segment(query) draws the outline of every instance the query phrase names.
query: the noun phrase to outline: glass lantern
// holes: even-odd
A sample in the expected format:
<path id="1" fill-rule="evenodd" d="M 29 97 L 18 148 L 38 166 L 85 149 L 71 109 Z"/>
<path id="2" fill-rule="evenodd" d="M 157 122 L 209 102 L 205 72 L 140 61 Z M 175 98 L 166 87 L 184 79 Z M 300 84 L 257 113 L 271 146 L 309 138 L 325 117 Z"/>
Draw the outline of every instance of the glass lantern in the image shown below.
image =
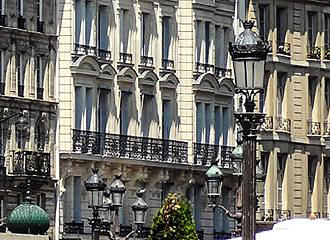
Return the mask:
<path id="1" fill-rule="evenodd" d="M 222 172 L 217 165 L 215 161 L 210 168 L 206 173 L 207 181 L 207 194 L 210 199 L 212 199 L 213 202 L 217 200 L 216 199 L 220 197 L 221 193 L 222 186 L 223 180 L 223 176 L 224 176 Z"/>
<path id="2" fill-rule="evenodd" d="M 91 195 L 90 196 L 89 203 L 89 207 L 94 208 L 99 208 L 103 206 L 103 192 L 105 189 L 106 185 L 103 180 L 99 175 L 98 173 L 99 169 L 92 169 L 93 174 L 84 182 L 87 193 L 88 191 Z"/>
<path id="3" fill-rule="evenodd" d="M 146 215 L 148 207 L 148 205 L 142 198 L 145 191 L 146 190 L 138 190 L 136 194 L 138 198 L 137 199 L 132 205 L 131 207 L 133 212 L 133 222 L 138 226 L 140 226 L 144 224 L 146 219 Z"/>
<path id="4" fill-rule="evenodd" d="M 123 206 L 124 195 L 126 190 L 126 188 L 122 181 L 121 180 L 121 175 L 115 175 L 115 179 L 111 185 L 110 184 L 110 189 L 112 206 L 117 208 Z"/>

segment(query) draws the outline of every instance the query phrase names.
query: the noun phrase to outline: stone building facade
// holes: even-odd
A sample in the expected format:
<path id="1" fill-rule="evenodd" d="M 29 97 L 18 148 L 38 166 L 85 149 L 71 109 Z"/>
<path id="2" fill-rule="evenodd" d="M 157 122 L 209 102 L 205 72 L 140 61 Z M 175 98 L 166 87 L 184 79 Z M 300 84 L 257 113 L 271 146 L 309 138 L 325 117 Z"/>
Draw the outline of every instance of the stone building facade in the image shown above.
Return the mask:
<path id="1" fill-rule="evenodd" d="M 235 144 L 234 135 L 233 103 L 234 85 L 228 63 L 227 43 L 233 39 L 232 23 L 235 10 L 235 1 L 202 1 L 182 0 L 160 1 L 59 0 L 58 5 L 59 47 L 58 53 L 59 107 L 59 126 L 58 130 L 60 159 L 60 239 L 89 236 L 82 234 L 91 232 L 87 219 L 91 217 L 91 212 L 88 208 L 88 196 L 83 183 L 91 173 L 91 168 L 98 168 L 108 184 L 112 182 L 114 174 L 121 174 L 127 189 L 123 208 L 119 211 L 120 235 L 132 225 L 130 205 L 135 200 L 135 191 L 140 188 L 146 188 L 145 199 L 149 206 L 145 227 L 150 227 L 152 218 L 169 192 L 182 192 L 193 204 L 195 222 L 201 238 L 213 239 L 214 234 L 229 233 L 234 223 L 217 210 L 214 215 L 207 202 L 204 175 L 212 159 L 218 159 L 226 175 L 222 203 L 233 210 L 234 200 L 233 189 L 237 180 L 234 173 L 238 171 L 231 162 L 230 154 Z"/>
<path id="2" fill-rule="evenodd" d="M 27 180 L 30 179 L 32 200 L 48 212 L 51 222 L 50 235 L 54 237 L 54 229 L 56 210 L 55 206 L 56 192 L 55 186 L 56 180 L 56 169 L 57 165 L 55 147 L 56 137 L 57 109 L 55 86 L 56 52 L 56 46 L 57 40 L 56 35 L 55 0 L 48 1 L 40 0 L 19 0 L 15 1 L 0 1 L 0 89 L 0 180 L 0 219 L 5 218 L 11 211 L 25 199 Z M 18 128 L 21 123 L 27 123 L 23 129 Z M 28 122 L 23 122 L 21 116 Z"/>
<path id="3" fill-rule="evenodd" d="M 299 216 L 309 216 L 312 212 L 318 217 L 329 218 L 329 176 L 330 170 L 329 147 L 329 88 L 330 84 L 329 59 L 329 22 L 330 6 L 329 1 L 275 1 L 259 0 L 257 1 L 250 1 L 247 10 L 248 18 L 257 22 L 256 29 L 261 37 L 270 43 L 271 47 L 266 66 L 265 93 L 259 100 L 259 109 L 266 113 L 266 121 L 260 139 L 259 154 L 259 167 L 265 170 L 266 180 L 260 182 L 258 188 L 261 205 L 258 215 L 260 220 L 276 220 Z"/>

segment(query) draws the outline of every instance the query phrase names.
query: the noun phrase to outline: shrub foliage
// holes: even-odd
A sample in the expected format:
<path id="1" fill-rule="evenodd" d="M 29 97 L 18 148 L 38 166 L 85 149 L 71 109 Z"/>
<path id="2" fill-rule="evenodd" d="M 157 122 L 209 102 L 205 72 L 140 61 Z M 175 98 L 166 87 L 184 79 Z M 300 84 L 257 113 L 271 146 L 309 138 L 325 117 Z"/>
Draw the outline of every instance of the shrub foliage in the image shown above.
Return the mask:
<path id="1" fill-rule="evenodd" d="M 162 207 L 154 218 L 152 223 L 151 230 L 148 240 L 198 240 L 196 229 L 194 222 L 192 218 L 192 208 L 190 202 L 178 194 L 170 194 L 165 200 Z"/>

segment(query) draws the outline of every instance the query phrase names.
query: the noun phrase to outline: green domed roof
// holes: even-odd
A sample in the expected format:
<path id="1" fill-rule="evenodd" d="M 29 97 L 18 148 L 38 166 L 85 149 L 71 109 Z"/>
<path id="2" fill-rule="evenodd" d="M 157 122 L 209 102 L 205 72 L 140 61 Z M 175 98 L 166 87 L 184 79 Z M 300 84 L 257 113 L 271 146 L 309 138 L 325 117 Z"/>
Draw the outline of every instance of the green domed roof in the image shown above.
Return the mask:
<path id="1" fill-rule="evenodd" d="M 10 214 L 7 219 L 7 224 L 8 228 L 12 233 L 33 234 L 45 234 L 49 227 L 49 220 L 48 215 L 43 209 L 38 206 L 34 204 L 28 203 L 23 203 L 16 207 Z"/>

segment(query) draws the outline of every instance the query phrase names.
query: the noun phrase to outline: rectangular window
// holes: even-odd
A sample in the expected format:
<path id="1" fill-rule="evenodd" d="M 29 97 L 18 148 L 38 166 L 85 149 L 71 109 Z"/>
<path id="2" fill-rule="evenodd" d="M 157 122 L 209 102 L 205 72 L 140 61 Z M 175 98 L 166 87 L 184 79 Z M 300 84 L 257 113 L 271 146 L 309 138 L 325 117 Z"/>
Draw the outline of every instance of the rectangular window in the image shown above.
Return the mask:
<path id="1" fill-rule="evenodd" d="M 5 15 L 5 0 L 0 0 L 0 13 L 1 15 Z"/>
<path id="2" fill-rule="evenodd" d="M 317 158 L 317 156 L 308 156 L 308 179 L 309 189 L 312 193 L 313 192 L 315 176 L 316 174 Z"/>
<path id="3" fill-rule="evenodd" d="M 285 108 L 284 102 L 284 98 L 286 83 L 287 74 L 284 72 L 278 72 L 277 75 L 277 116 L 281 118 L 284 113 L 284 106 Z"/>
<path id="4" fill-rule="evenodd" d="M 144 94 L 142 96 L 142 103 L 143 103 L 142 107 L 141 126 L 141 132 L 143 137 L 149 137 L 152 123 L 153 115 L 152 117 L 152 112 L 154 101 L 154 95 Z"/>
<path id="5" fill-rule="evenodd" d="M 165 59 L 169 59 L 169 54 L 171 38 L 170 31 L 170 24 L 171 18 L 166 16 L 162 18 L 162 58 Z"/>
<path id="6" fill-rule="evenodd" d="M 201 56 L 202 40 L 201 34 L 202 32 L 202 21 L 198 20 L 196 22 L 196 31 L 195 36 L 196 40 L 195 52 L 195 62 L 201 63 Z"/>
<path id="7" fill-rule="evenodd" d="M 225 147 L 228 143 L 229 126 L 229 108 L 227 107 L 223 107 L 222 110 L 222 115 L 223 119 L 222 126 L 223 132 L 222 130 L 223 136 L 223 144 Z"/>
<path id="8" fill-rule="evenodd" d="M 286 33 L 288 29 L 288 23 L 287 19 L 288 17 L 287 13 L 287 9 L 282 7 L 277 7 L 276 10 L 276 20 L 277 38 L 277 44 L 283 45 L 285 42 Z"/>
<path id="9" fill-rule="evenodd" d="M 270 74 L 270 72 L 269 71 L 265 71 L 264 78 L 265 78 L 264 81 L 264 91 L 262 91 L 259 95 L 259 112 L 266 112 L 265 105 L 267 94 L 268 85 Z"/>
<path id="10" fill-rule="evenodd" d="M 221 107 L 219 106 L 215 106 L 214 109 L 214 116 L 215 132 L 215 140 L 214 144 L 216 145 L 220 145 L 221 135 L 221 126 L 222 122 L 221 113 Z"/>
<path id="11" fill-rule="evenodd" d="M 196 142 L 198 143 L 202 143 L 203 132 L 204 126 L 204 120 L 203 122 L 204 115 L 203 117 L 205 109 L 204 108 L 204 103 L 198 102 L 196 104 Z"/>
<path id="12" fill-rule="evenodd" d="M 44 211 L 46 208 L 46 194 L 44 193 L 40 193 L 42 194 L 37 194 L 37 205 L 43 209 Z"/>
<path id="13" fill-rule="evenodd" d="M 308 46 L 313 47 L 315 47 L 316 43 L 316 37 L 318 28 L 317 21 L 317 13 L 315 12 L 308 12 L 307 14 L 308 20 L 307 18 L 308 24 L 308 32 L 307 30 L 308 36 Z"/>
<path id="14" fill-rule="evenodd" d="M 258 166 L 264 175 L 265 177 L 265 181 L 257 181 L 257 193 L 261 196 L 259 201 L 260 209 L 265 209 L 266 197 L 266 179 L 268 167 L 269 157 L 269 152 L 261 152 L 260 162 L 259 162 Z"/>
<path id="15" fill-rule="evenodd" d="M 171 105 L 171 101 L 169 100 L 162 100 L 162 138 L 165 139 L 169 139 L 171 130 L 172 122 L 172 116 Z"/>
<path id="16" fill-rule="evenodd" d="M 330 29 L 330 14 L 325 14 L 325 18 L 324 35 L 324 40 L 325 48 L 328 49 L 330 48 L 330 31 L 329 33 Z"/>
<path id="17" fill-rule="evenodd" d="M 44 21 L 43 20 L 43 0 L 36 0 L 37 10 L 37 20 L 40 22 Z"/>
<path id="18" fill-rule="evenodd" d="M 201 208 L 202 210 L 201 195 L 201 187 L 199 186 L 195 186 L 194 189 L 194 216 L 196 223 L 195 221 L 196 226 L 196 230 L 201 230 L 202 226 L 202 213 Z"/>
<path id="19" fill-rule="evenodd" d="M 221 50 L 222 54 L 221 55 L 221 61 L 220 65 L 221 67 L 226 69 L 227 67 L 228 50 L 229 42 L 229 28 L 227 27 L 223 27 L 223 42 Z"/>
<path id="20" fill-rule="evenodd" d="M 327 107 L 330 107 L 330 78 L 325 78 L 325 92 L 324 92 L 326 104 Z"/>
<path id="21" fill-rule="evenodd" d="M 42 59 L 43 60 L 41 56 L 37 56 L 36 61 L 36 78 L 37 88 L 43 88 L 43 63 Z"/>
<path id="22" fill-rule="evenodd" d="M 83 17 L 84 18 L 83 14 L 82 5 L 82 0 L 75 0 L 75 36 L 75 43 L 78 44 L 83 44 L 82 37 Z"/>
<path id="23" fill-rule="evenodd" d="M 107 6 L 102 5 L 100 6 L 99 7 L 99 19 L 98 34 L 99 42 L 98 40 L 99 48 L 99 49 L 108 50 L 109 48 L 109 37 L 108 33 L 109 23 L 109 15 Z"/>
<path id="24" fill-rule="evenodd" d="M 20 16 L 24 16 L 24 0 L 17 0 L 17 15 Z"/>
<path id="25" fill-rule="evenodd" d="M 205 63 L 208 64 L 209 62 L 211 41 L 210 36 L 210 29 L 211 23 L 209 22 L 205 22 Z"/>
<path id="26" fill-rule="evenodd" d="M 268 40 L 269 24 L 269 18 L 270 20 L 269 11 L 269 6 L 267 5 L 259 5 L 259 25 L 260 23 L 259 34 L 260 38 L 264 41 L 266 41 Z"/>
<path id="27" fill-rule="evenodd" d="M 120 52 L 127 53 L 128 49 L 128 41 L 129 35 L 128 20 L 129 10 L 123 9 L 121 10 L 120 21 Z"/>
<path id="28" fill-rule="evenodd" d="M 217 36 L 214 38 L 218 40 L 216 41 L 215 42 L 215 66 L 220 66 L 221 60 L 221 34 L 222 36 L 221 31 L 221 27 L 219 26 L 215 26 L 215 35 Z"/>
<path id="29" fill-rule="evenodd" d="M 206 144 L 210 144 L 211 131 L 212 117 L 212 105 L 210 104 L 205 104 L 205 142 Z"/>
<path id="30" fill-rule="evenodd" d="M 121 95 L 120 112 L 120 134 L 125 135 L 127 135 L 130 121 L 130 114 L 131 98 L 131 94 L 132 93 L 128 92 L 121 91 Z"/>
<path id="31" fill-rule="evenodd" d="M 16 81 L 18 85 L 18 96 L 23 97 L 24 95 L 24 74 L 22 54 L 17 53 L 16 56 Z"/>
<path id="32" fill-rule="evenodd" d="M 4 217 L 4 200 L 3 196 L 0 196 L 0 219 L 3 219 Z"/>
<path id="33" fill-rule="evenodd" d="M 73 194 L 73 218 L 74 222 L 78 223 L 81 222 L 81 177 L 79 176 L 74 176 Z"/>
<path id="34" fill-rule="evenodd" d="M 147 13 L 142 13 L 141 24 L 141 56 L 148 56 L 148 36 L 147 32 L 148 32 L 147 26 L 149 18 L 149 14 Z"/>
<path id="35" fill-rule="evenodd" d="M 277 157 L 277 209 L 281 210 L 283 205 L 283 181 L 286 168 L 287 156 L 288 158 L 287 154 L 279 154 L 278 152 Z"/>
<path id="36" fill-rule="evenodd" d="M 110 90 L 101 88 L 100 90 L 99 88 L 99 118 L 99 122 L 98 126 L 99 132 L 104 133 L 106 132 L 109 118 L 110 106 Z"/>
<path id="37" fill-rule="evenodd" d="M 309 102 L 310 110 L 313 110 L 315 98 L 317 83 L 317 77 L 309 76 L 308 79 L 308 84 L 309 98 Z"/>
<path id="38" fill-rule="evenodd" d="M 3 51 L 0 51 L 0 83 L 4 83 L 5 82 L 4 79 L 4 75 L 3 70 L 4 68 L 3 63 L 4 65 L 3 56 Z M 2 94 L 1 92 L 0 94 Z"/>
<path id="39" fill-rule="evenodd" d="M 92 46 L 93 46 L 93 32 L 94 16 L 93 1 L 86 1 L 85 10 L 85 45 Z"/>
<path id="40" fill-rule="evenodd" d="M 82 129 L 83 109 L 83 92 L 84 88 L 80 86 L 76 86 L 75 89 L 75 129 Z"/>
<path id="41" fill-rule="evenodd" d="M 91 88 L 86 88 L 86 130 L 92 130 L 92 126 L 93 108 L 93 89 Z"/>

